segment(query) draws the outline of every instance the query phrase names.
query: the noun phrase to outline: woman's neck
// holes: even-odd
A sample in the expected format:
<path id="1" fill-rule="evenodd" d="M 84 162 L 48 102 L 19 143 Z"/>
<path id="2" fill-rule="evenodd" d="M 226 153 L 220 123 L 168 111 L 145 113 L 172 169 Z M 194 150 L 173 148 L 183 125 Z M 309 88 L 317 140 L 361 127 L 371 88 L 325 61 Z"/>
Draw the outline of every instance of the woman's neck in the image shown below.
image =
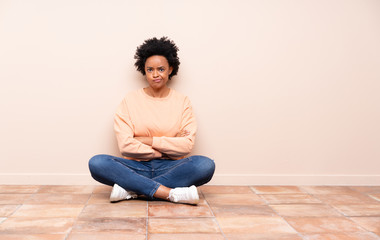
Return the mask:
<path id="1" fill-rule="evenodd" d="M 149 86 L 149 87 L 144 88 L 145 93 L 152 97 L 157 98 L 163 98 L 169 95 L 170 91 L 170 88 L 168 87 L 157 89 L 155 89 Z"/>

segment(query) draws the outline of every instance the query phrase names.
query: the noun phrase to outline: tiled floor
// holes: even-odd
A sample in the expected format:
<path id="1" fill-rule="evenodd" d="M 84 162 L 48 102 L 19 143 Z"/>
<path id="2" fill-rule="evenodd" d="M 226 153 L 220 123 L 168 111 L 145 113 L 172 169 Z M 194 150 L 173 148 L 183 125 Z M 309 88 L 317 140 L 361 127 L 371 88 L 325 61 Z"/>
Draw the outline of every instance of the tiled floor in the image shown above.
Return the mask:
<path id="1" fill-rule="evenodd" d="M 201 200 L 198 206 L 177 204 L 161 201 L 132 200 L 112 204 L 107 201 L 112 188 L 105 186 L 0 186 L 0 240 L 65 240 L 101 240 L 122 240 L 126 239 L 137 240 L 246 240 L 250 239 L 297 240 L 303 239 L 312 240 L 376 240 L 380 240 L 380 187 L 275 186 L 204 186 L 199 188 Z"/>

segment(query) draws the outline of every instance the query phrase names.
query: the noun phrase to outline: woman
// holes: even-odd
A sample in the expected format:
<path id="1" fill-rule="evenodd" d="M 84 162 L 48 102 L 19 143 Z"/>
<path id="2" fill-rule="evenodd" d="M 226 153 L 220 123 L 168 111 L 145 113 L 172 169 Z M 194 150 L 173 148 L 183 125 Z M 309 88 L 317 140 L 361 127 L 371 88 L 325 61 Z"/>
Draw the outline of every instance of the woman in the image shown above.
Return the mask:
<path id="1" fill-rule="evenodd" d="M 178 71 L 180 63 L 177 54 L 178 49 L 174 42 L 165 37 L 160 39 L 154 38 L 146 40 L 142 45 L 138 47 L 135 56 L 136 61 L 135 65 L 138 71 L 145 75 L 148 86 L 128 94 L 122 101 L 117 110 L 114 120 L 114 127 L 120 151 L 124 158 L 107 155 L 97 155 L 90 159 L 89 166 L 92 177 L 101 183 L 113 186 L 110 198 L 111 203 L 127 199 L 136 198 L 138 193 L 153 199 L 164 199 L 180 203 L 197 204 L 199 200 L 198 192 L 196 187 L 204 184 L 210 181 L 214 173 L 215 167 L 214 161 L 204 156 L 187 156 L 193 148 L 196 131 L 196 122 L 189 99 L 185 96 L 168 87 L 168 82 Z"/>

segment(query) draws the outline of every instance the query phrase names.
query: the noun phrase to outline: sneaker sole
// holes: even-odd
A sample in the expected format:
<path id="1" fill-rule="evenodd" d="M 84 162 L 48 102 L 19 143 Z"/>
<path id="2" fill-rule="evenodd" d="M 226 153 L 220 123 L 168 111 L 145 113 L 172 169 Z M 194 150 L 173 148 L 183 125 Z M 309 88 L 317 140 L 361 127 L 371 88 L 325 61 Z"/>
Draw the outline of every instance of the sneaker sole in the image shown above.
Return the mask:
<path id="1" fill-rule="evenodd" d="M 125 198 L 117 198 L 113 196 L 114 192 L 113 190 L 110 195 L 110 202 L 113 203 L 119 202 L 125 200 L 135 199 L 139 197 L 136 195 L 129 195 Z"/>

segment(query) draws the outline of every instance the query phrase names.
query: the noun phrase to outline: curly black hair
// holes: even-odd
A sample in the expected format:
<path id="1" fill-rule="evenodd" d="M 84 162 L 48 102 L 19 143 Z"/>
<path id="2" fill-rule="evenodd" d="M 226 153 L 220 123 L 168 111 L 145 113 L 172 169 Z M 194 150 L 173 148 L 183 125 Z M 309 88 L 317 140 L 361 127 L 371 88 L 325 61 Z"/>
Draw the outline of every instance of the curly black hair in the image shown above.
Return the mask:
<path id="1" fill-rule="evenodd" d="M 179 50 L 175 43 L 167 37 L 163 37 L 159 39 L 155 37 L 150 39 L 145 40 L 142 45 L 138 46 L 135 54 L 134 59 L 136 59 L 135 66 L 144 76 L 145 74 L 145 63 L 148 58 L 155 55 L 163 56 L 168 60 L 169 66 L 173 68 L 172 72 L 169 76 L 169 80 L 170 78 L 177 74 L 179 68 L 180 62 L 177 53 Z"/>

